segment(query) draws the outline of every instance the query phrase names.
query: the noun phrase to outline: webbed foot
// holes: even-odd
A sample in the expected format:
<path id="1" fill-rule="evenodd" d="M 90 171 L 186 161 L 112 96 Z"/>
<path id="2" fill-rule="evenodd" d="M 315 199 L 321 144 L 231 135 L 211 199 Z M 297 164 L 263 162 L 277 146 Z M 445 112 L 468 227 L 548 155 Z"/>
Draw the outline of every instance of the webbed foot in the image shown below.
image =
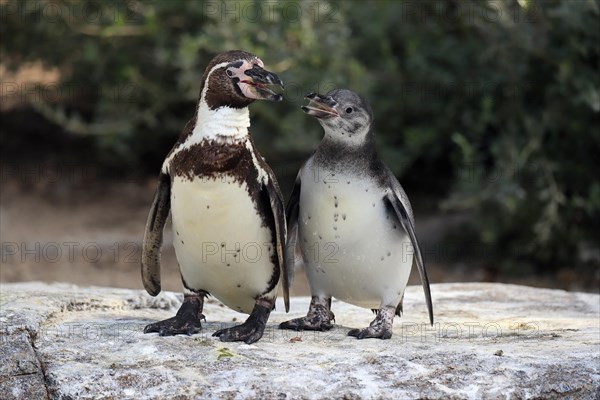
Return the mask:
<path id="1" fill-rule="evenodd" d="M 273 302 L 263 300 L 259 300 L 255 305 L 249 317 L 243 324 L 229 328 L 221 329 L 211 335 L 219 338 L 222 342 L 243 341 L 247 344 L 253 343 L 259 340 L 263 335 L 264 330 L 273 306 Z"/>
<path id="2" fill-rule="evenodd" d="M 298 331 L 304 330 L 325 331 L 330 330 L 334 325 L 330 322 L 336 318 L 330 309 L 331 305 L 331 298 L 325 298 L 313 296 L 308 311 L 307 316 L 286 321 L 279 325 L 280 329 L 288 329 Z"/>
<path id="3" fill-rule="evenodd" d="M 201 320 L 205 320 L 204 314 L 202 314 L 204 295 L 184 295 L 184 300 L 175 317 L 147 325 L 144 329 L 144 333 L 158 332 L 159 336 L 171 336 L 181 334 L 191 335 L 201 331 Z"/>
<path id="4" fill-rule="evenodd" d="M 348 336 L 352 336 L 358 339 L 372 338 L 389 339 L 392 337 L 392 327 L 393 319 L 397 308 L 388 306 L 380 309 L 376 317 L 367 328 L 361 329 L 353 329 L 348 332 Z"/>

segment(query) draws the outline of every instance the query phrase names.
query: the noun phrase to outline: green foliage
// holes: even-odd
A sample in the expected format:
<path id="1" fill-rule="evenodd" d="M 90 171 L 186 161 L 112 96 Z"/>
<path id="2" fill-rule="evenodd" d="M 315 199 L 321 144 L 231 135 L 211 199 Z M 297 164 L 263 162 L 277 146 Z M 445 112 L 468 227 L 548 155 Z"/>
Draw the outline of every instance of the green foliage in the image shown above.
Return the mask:
<path id="1" fill-rule="evenodd" d="M 321 138 L 321 127 L 298 111 L 304 93 L 347 86 L 368 98 L 376 114 L 378 140 L 382 156 L 414 196 L 449 211 L 465 210 L 472 215 L 468 229 L 481 243 L 492 244 L 492 258 L 504 266 L 517 259 L 528 265 L 558 268 L 582 264 L 582 254 L 592 252 L 598 262 L 600 191 L 598 156 L 600 148 L 599 7 L 598 0 L 438 1 L 410 1 L 198 2 L 194 1 L 86 2 L 39 2 L 39 6 L 2 2 L 2 64 L 17 68 L 27 62 L 38 61 L 60 70 L 62 88 L 76 88 L 56 101 L 31 101 L 32 105 L 49 120 L 75 134 L 94 135 L 105 164 L 155 172 L 187 119 L 192 115 L 203 69 L 213 55 L 227 49 L 241 48 L 255 53 L 287 83 L 287 102 L 253 104 L 253 129 L 258 145 L 278 175 L 287 189 L 299 166 Z M 51 14 L 48 6 L 63 7 Z"/>

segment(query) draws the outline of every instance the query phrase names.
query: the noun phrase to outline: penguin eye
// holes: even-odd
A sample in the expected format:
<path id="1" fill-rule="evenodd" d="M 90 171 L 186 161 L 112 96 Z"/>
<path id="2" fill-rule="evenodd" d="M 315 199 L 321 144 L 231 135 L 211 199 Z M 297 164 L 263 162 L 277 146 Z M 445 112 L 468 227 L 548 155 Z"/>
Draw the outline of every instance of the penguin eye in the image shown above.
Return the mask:
<path id="1" fill-rule="evenodd" d="M 353 108 L 351 107 L 347 107 L 349 108 L 346 108 L 345 112 L 348 114 L 352 113 L 353 112 Z"/>
<path id="2" fill-rule="evenodd" d="M 226 73 L 229 77 L 233 77 L 234 74 L 233 73 L 229 68 L 228 70 L 227 68 Z"/>

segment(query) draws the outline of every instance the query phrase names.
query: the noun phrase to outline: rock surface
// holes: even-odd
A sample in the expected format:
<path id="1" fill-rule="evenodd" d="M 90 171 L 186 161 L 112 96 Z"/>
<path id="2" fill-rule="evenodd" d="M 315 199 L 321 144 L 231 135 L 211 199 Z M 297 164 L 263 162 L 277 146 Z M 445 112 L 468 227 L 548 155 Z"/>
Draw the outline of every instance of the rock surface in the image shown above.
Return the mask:
<path id="1" fill-rule="evenodd" d="M 423 295 L 419 287 L 409 287 L 405 297 L 404 316 L 395 320 L 392 340 L 359 340 L 345 335 L 350 328 L 365 326 L 374 318 L 370 311 L 334 301 L 336 327 L 330 332 L 292 332 L 277 329 L 277 324 L 289 318 L 303 315 L 308 306 L 309 298 L 293 298 L 290 314 L 275 310 L 262 340 L 252 345 L 221 342 L 210 336 L 218 328 L 243 321 L 246 316 L 223 307 L 213 298 L 206 303 L 204 313 L 207 319 L 202 333 L 192 336 L 161 337 L 141 332 L 147 323 L 172 316 L 180 303 L 180 294 L 163 293 L 155 299 L 136 289 L 84 288 L 63 284 L 24 283 L 0 285 L 0 398 L 38 399 L 45 398 L 69 399 L 212 398 L 316 398 L 499 398 L 600 398 L 600 295 L 499 284 L 444 284 L 432 286 L 436 321 L 433 327 L 428 325 Z"/>

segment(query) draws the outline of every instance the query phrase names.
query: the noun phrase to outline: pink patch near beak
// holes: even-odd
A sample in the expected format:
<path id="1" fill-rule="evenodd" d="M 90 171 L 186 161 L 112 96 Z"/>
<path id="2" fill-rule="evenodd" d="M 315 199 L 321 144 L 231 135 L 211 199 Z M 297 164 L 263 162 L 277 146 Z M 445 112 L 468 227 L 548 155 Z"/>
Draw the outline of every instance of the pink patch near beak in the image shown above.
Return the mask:
<path id="1" fill-rule="evenodd" d="M 230 67 L 226 70 L 231 71 L 232 75 L 228 74 L 231 78 L 238 78 L 239 80 L 237 84 L 240 89 L 245 97 L 252 99 L 261 99 L 259 93 L 254 89 L 254 85 L 251 78 L 245 74 L 245 71 L 252 68 L 253 66 L 249 61 L 244 60 L 242 65 L 238 68 Z M 257 59 L 256 58 L 255 62 L 262 67 L 263 64 L 261 60 Z"/>

